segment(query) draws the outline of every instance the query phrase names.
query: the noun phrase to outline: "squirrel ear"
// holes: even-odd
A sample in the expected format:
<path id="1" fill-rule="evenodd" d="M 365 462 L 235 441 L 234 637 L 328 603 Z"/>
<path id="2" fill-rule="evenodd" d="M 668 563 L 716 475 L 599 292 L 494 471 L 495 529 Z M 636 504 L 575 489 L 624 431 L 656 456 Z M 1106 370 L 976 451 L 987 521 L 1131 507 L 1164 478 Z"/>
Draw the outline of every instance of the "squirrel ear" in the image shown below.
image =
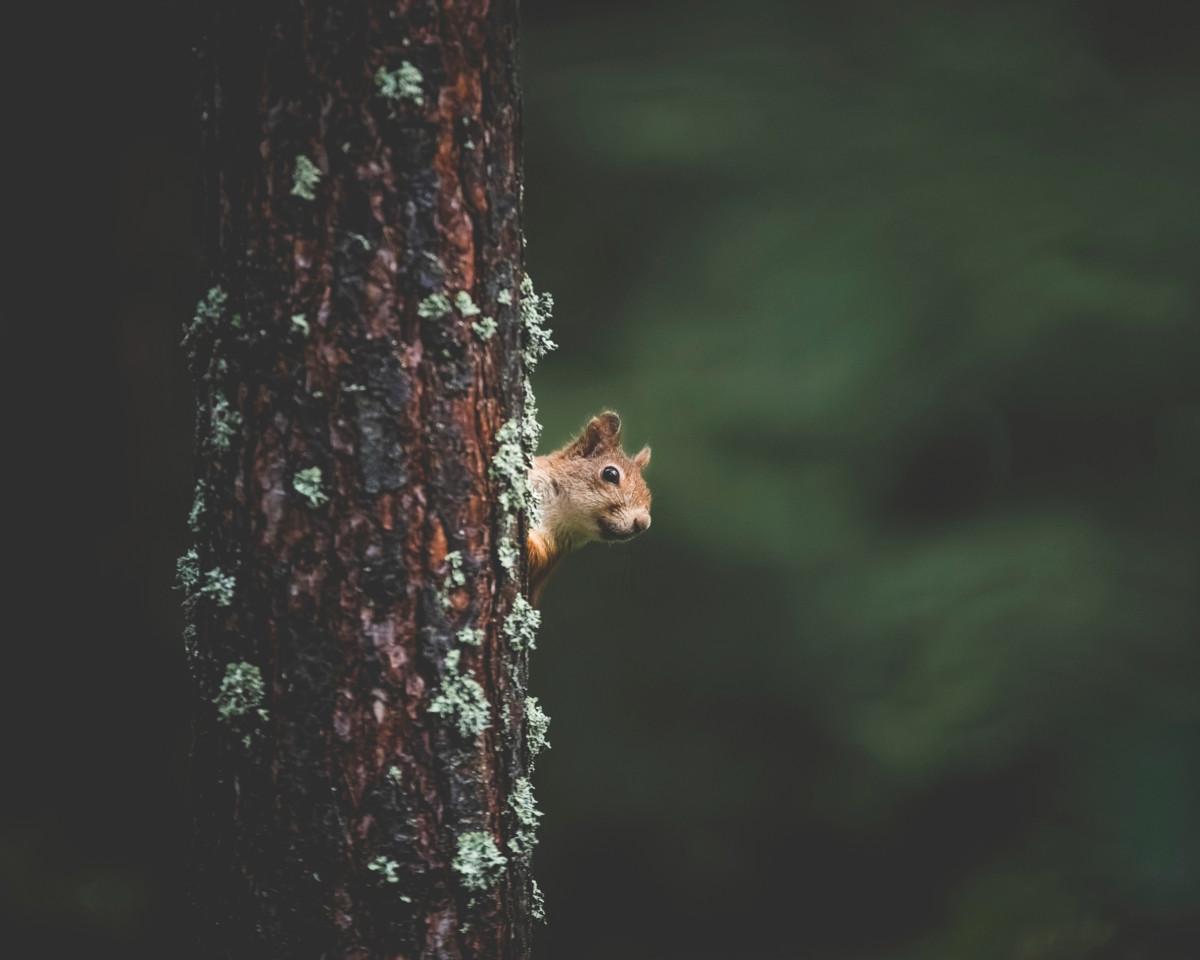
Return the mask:
<path id="1" fill-rule="evenodd" d="M 621 420 L 618 414 L 612 411 L 605 411 L 590 421 L 588 427 L 589 431 L 593 429 L 597 430 L 605 443 L 616 447 L 620 442 Z"/>
<path id="2" fill-rule="evenodd" d="M 591 419 L 580 435 L 568 448 L 568 455 L 588 458 L 599 451 L 616 448 L 619 444 L 621 425 L 620 417 L 614 412 L 606 411 Z"/>
<path id="3" fill-rule="evenodd" d="M 632 458 L 632 462 L 640 469 L 644 469 L 650 463 L 651 457 L 651 449 L 647 444 Z"/>

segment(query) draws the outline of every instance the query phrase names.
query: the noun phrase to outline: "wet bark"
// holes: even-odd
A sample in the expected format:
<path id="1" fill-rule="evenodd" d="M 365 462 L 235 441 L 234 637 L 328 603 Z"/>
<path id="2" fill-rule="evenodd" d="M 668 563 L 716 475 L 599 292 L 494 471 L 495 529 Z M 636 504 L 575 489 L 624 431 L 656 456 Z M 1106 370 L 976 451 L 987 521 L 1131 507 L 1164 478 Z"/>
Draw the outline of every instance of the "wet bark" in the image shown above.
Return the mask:
<path id="1" fill-rule="evenodd" d="M 504 538 L 521 539 L 525 520 L 499 504 L 503 479 L 490 469 L 502 424 L 521 417 L 525 398 L 521 308 L 520 106 L 516 72 L 516 1 L 289 0 L 270 4 L 216 3 L 198 46 L 205 178 L 202 220 L 209 285 L 183 338 L 197 385 L 195 546 L 179 564 L 194 689 L 195 896 L 205 956 L 265 959 L 314 957 L 526 958 L 533 893 L 528 866 L 528 813 L 518 815 L 531 759 L 525 733 L 528 648 L 503 636 L 523 571 L 501 563 Z"/>

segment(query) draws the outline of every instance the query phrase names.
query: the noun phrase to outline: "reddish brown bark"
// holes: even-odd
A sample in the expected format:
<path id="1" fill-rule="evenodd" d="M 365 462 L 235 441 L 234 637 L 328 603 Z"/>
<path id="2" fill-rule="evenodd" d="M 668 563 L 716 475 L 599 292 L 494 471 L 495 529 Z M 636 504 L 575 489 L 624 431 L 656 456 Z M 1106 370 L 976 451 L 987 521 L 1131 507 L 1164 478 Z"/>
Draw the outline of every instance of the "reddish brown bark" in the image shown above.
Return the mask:
<path id="1" fill-rule="evenodd" d="M 184 564 L 195 707 L 196 897 L 211 955 L 231 957 L 525 957 L 529 949 L 530 882 L 527 860 L 507 846 L 518 830 L 508 798 L 530 763 L 523 733 L 528 652 L 505 645 L 500 627 L 520 586 L 497 561 L 498 540 L 505 530 L 489 469 L 499 427 L 522 410 L 520 107 L 515 68 L 516 2 L 287 1 L 269 5 L 218 3 L 200 50 L 205 170 L 205 248 L 213 285 L 185 339 L 198 386 L 196 556 Z M 478 681 L 486 698 L 486 730 L 474 737 L 450 714 L 428 709 L 458 674 Z M 481 886 L 452 866 L 464 834 L 490 837 L 508 862 Z M 437 297 L 461 292 L 481 309 L 441 312 Z M 494 317 L 496 334 L 486 337 L 472 325 Z M 481 644 L 461 640 L 465 628 L 483 631 Z"/>

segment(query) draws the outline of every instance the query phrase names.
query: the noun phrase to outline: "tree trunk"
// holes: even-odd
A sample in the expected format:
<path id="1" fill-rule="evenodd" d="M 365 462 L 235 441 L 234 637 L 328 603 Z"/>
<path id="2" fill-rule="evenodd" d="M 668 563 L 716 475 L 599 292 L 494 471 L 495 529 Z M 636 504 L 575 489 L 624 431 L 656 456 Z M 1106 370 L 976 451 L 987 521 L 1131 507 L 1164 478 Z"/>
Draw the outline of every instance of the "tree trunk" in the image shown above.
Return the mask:
<path id="1" fill-rule="evenodd" d="M 527 777 L 546 722 L 526 691 L 528 655 L 537 618 L 523 599 L 521 551 L 529 504 L 524 474 L 537 433 L 527 370 L 547 346 L 539 301 L 523 275 L 520 218 L 520 104 L 516 73 L 516 0 L 289 0 L 272 4 L 217 3 L 200 46 L 201 114 L 205 153 L 204 242 L 211 283 L 183 337 L 197 385 L 198 480 L 190 522 L 196 544 L 179 562 L 194 683 L 195 890 L 206 956 L 269 958 L 343 957 L 518 958 L 529 956 L 530 918 L 541 911 L 528 866 L 537 818 Z"/>

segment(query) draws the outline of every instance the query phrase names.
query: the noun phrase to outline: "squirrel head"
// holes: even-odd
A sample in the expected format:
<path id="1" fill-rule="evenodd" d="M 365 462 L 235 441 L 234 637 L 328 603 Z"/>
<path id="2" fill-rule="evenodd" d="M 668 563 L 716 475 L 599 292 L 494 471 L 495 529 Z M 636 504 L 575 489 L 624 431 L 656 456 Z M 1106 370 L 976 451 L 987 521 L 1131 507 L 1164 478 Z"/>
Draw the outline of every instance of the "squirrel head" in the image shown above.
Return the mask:
<path id="1" fill-rule="evenodd" d="M 579 542 L 596 539 L 612 542 L 630 539 L 650 527 L 651 493 L 643 477 L 643 471 L 650 462 L 651 450 L 647 445 L 630 458 L 622 449 L 620 443 L 621 419 L 615 412 L 606 411 L 591 419 L 580 434 L 566 446 L 552 455 L 553 467 L 551 474 L 553 505 L 546 504 L 555 515 L 548 519 L 572 540 Z"/>

